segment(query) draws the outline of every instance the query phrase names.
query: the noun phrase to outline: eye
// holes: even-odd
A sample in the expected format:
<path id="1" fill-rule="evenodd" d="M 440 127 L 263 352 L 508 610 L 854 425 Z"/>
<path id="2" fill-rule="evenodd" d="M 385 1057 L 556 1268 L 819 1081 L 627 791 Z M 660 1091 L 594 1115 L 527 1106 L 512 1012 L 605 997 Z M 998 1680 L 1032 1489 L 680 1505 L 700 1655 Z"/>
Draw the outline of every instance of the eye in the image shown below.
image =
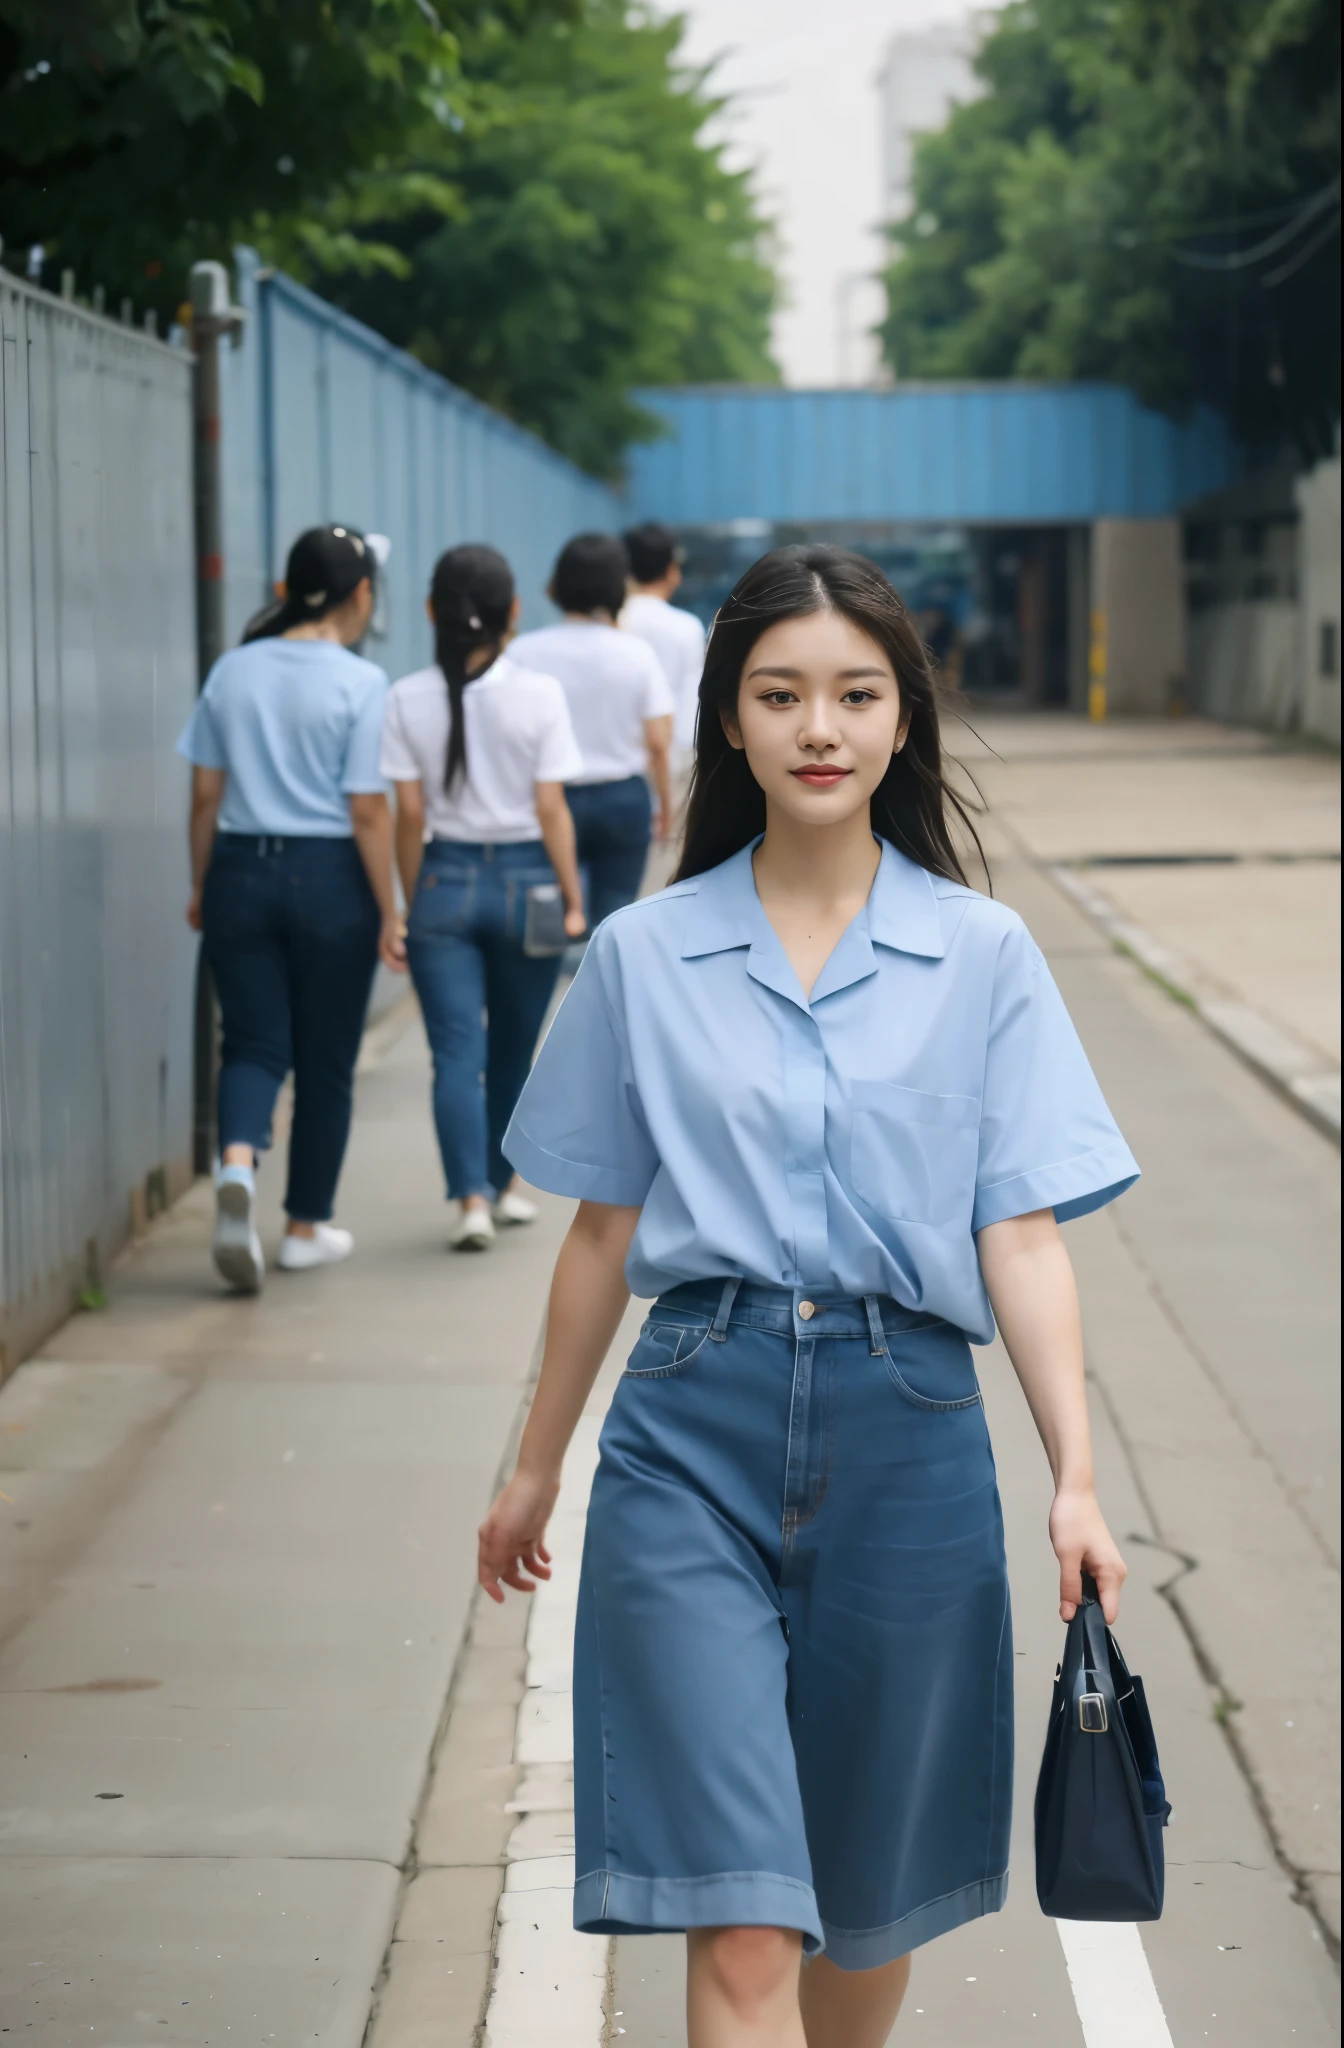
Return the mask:
<path id="1" fill-rule="evenodd" d="M 795 703 L 797 700 L 794 693 L 786 688 L 781 687 L 763 692 L 760 702 L 783 707 Z"/>
<path id="2" fill-rule="evenodd" d="M 857 686 L 846 692 L 841 701 L 846 704 L 862 704 L 877 700 L 877 694 L 874 690 L 861 686 Z"/>

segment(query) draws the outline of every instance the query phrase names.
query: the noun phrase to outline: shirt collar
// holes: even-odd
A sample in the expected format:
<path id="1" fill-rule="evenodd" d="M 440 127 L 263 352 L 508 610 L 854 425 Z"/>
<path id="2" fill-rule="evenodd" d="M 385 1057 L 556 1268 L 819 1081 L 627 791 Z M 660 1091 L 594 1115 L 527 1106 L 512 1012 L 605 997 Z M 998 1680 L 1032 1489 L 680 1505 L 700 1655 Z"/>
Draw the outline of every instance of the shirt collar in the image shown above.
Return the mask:
<path id="1" fill-rule="evenodd" d="M 778 942 L 759 902 L 751 862 L 758 839 L 716 868 L 698 877 L 694 895 L 688 893 L 681 954 L 687 959 L 741 947 L 753 948 L 753 959 L 772 950 L 766 941 Z M 884 841 L 866 912 L 865 942 L 929 958 L 941 958 L 946 953 L 932 875 Z M 814 988 L 812 1002 L 837 987 L 831 970 L 840 966 L 839 956 L 864 927 L 862 917 L 839 944 Z M 845 979 L 859 978 L 851 971 Z"/>

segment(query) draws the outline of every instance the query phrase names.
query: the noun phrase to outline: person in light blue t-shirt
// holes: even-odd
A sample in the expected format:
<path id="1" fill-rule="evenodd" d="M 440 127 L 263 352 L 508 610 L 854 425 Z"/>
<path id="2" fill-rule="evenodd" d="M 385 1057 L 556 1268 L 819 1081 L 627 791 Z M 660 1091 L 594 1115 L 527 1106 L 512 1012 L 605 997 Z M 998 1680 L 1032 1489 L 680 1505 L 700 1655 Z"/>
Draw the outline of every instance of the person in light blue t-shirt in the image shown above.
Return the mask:
<path id="1" fill-rule="evenodd" d="M 575 1925 L 590 1934 L 686 1931 L 691 2048 L 733 2041 L 886 2043 L 918 1947 L 1004 1904 L 1011 1814 L 1014 1666 L 1002 1513 L 972 1350 L 1000 1329 L 1054 1473 L 1048 1537 L 1057 1558 L 1060 1618 L 1073 1617 L 1089 1574 L 1113 1622 L 1125 1569 L 1094 1489 L 1077 1291 L 1059 1227 L 1119 1197 L 1138 1176 L 1045 962 L 1016 913 L 968 885 L 957 846 L 969 824 L 944 775 L 930 659 L 904 605 L 871 560 L 821 546 L 778 550 L 751 567 L 716 616 L 703 673 L 685 848 L 672 886 L 617 911 L 599 927 L 532 1068 L 501 1150 L 529 1183 L 579 1203 L 554 1274 L 542 1364 L 513 1475 L 479 1530 L 479 1580 L 491 1598 L 551 1576 L 548 1534 L 564 1453 L 632 1295 L 654 1298 L 601 1429 L 579 1577 L 574 1676 Z"/>
<path id="2" fill-rule="evenodd" d="M 374 544 L 347 527 L 311 529 L 290 550 L 284 598 L 252 621 L 245 643 L 216 661 L 178 747 L 194 768 L 190 834 L 193 884 L 188 920 L 202 935 L 224 1022 L 218 1112 L 221 1154 L 213 1251 L 216 1268 L 232 1285 L 255 1293 L 264 1278 L 264 1257 L 254 1217 L 256 1162 L 269 1141 L 275 1097 L 291 1068 L 296 1079 L 281 1267 L 299 1270 L 348 1257 L 354 1240 L 329 1222 L 350 1125 L 354 1066 L 377 958 L 399 971 L 406 963 L 392 880 L 392 825 L 378 760 L 389 680 L 381 669 L 352 651 L 369 627 L 377 565 Z"/>

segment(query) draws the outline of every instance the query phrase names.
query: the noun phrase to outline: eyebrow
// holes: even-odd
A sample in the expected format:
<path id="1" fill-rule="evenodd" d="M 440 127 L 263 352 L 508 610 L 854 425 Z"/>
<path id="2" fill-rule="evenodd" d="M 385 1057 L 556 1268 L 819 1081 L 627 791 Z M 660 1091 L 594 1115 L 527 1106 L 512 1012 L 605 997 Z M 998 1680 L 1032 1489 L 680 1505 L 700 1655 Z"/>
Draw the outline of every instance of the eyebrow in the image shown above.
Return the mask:
<path id="1" fill-rule="evenodd" d="M 806 671 L 786 666 L 759 666 L 748 671 L 747 681 L 757 677 L 772 677 L 783 680 L 801 680 Z M 834 673 L 837 680 L 852 680 L 864 677 L 890 677 L 891 671 L 880 666 L 863 666 L 844 669 Z"/>

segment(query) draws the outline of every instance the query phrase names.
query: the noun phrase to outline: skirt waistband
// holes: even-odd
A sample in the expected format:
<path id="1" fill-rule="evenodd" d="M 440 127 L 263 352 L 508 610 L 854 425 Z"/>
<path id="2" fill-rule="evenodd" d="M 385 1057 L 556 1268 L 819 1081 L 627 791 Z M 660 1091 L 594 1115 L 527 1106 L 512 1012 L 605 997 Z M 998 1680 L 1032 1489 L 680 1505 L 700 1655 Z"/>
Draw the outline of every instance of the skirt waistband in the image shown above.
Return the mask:
<path id="1" fill-rule="evenodd" d="M 828 1290 L 777 1287 L 730 1278 L 682 1283 L 659 1296 L 654 1309 L 674 1313 L 688 1313 L 711 1318 L 711 1336 L 723 1340 L 730 1324 L 743 1325 L 786 1336 L 824 1338 L 864 1337 L 875 1351 L 886 1350 L 882 1337 L 943 1327 L 942 1317 L 906 1308 L 889 1297 L 874 1295 L 855 1297 Z"/>

